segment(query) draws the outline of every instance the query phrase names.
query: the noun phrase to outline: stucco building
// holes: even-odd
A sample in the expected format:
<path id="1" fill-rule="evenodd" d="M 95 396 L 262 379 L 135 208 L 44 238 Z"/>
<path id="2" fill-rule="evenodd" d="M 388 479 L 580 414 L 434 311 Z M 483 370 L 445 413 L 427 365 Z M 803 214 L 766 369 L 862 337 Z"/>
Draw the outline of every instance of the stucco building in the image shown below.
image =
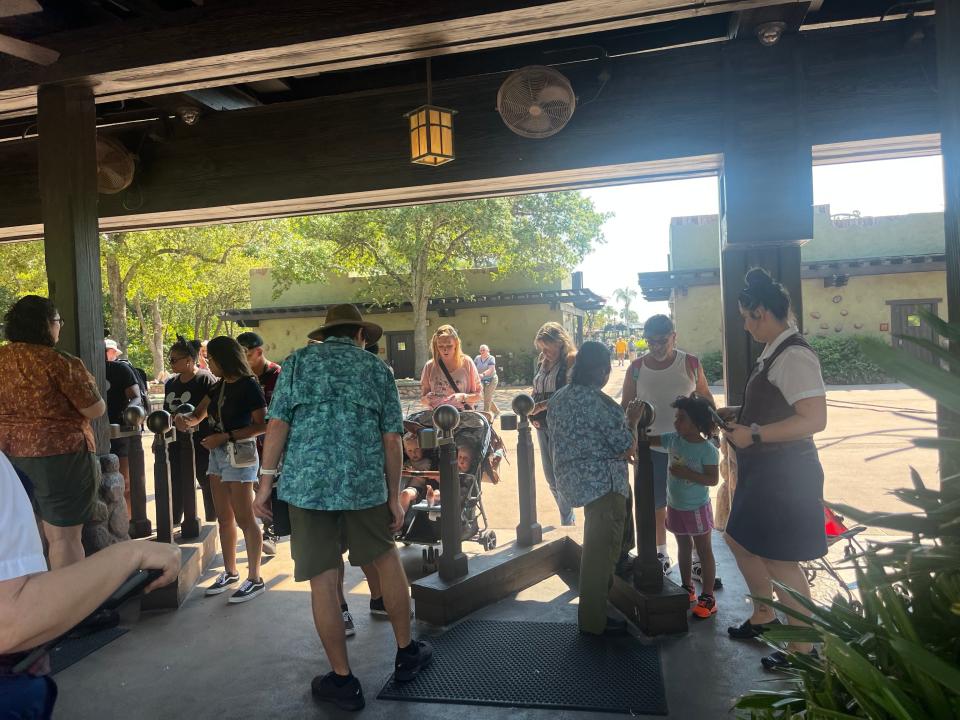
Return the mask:
<path id="1" fill-rule="evenodd" d="M 932 337 L 930 330 L 917 314 L 918 307 L 945 314 L 946 285 L 943 214 L 923 213 L 895 216 L 864 217 L 851 215 L 831 215 L 829 204 L 814 207 L 814 239 L 802 247 L 802 326 L 807 336 L 870 335 L 890 340 L 895 333 Z M 718 216 L 675 217 L 671 221 L 669 271 L 638 274 L 644 298 L 650 301 L 668 300 L 685 349 L 701 354 L 722 349 L 722 335 Z"/>
<path id="2" fill-rule="evenodd" d="M 480 344 L 487 344 L 496 356 L 500 367 L 509 370 L 511 363 L 531 364 L 534 334 L 545 321 L 561 322 L 575 338 L 582 337 L 584 312 L 602 307 L 605 300 L 582 286 L 582 274 L 575 273 L 555 282 L 543 282 L 519 275 L 502 275 L 496 278 L 490 269 L 465 270 L 462 296 L 432 298 L 428 308 L 428 334 L 441 324 L 452 324 L 458 329 L 465 352 L 474 357 Z M 251 309 L 228 309 L 223 316 L 245 327 L 254 328 L 264 339 L 268 355 L 280 359 L 306 343 L 308 333 L 322 325 L 328 306 L 353 301 L 385 329 L 380 354 L 393 367 L 397 378 L 412 377 L 415 372 L 414 347 L 414 320 L 409 303 L 382 306 L 364 301 L 370 297 L 367 279 L 359 277 L 337 277 L 325 282 L 294 285 L 275 298 L 270 269 L 251 270 Z"/>

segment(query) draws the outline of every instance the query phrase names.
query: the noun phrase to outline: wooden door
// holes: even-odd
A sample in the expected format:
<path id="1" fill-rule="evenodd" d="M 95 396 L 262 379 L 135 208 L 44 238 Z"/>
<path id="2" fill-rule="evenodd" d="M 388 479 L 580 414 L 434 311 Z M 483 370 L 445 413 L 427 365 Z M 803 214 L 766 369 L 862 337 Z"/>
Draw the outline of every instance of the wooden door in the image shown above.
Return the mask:
<path id="1" fill-rule="evenodd" d="M 895 346 L 906 350 L 917 358 L 930 363 L 934 363 L 934 357 L 930 352 L 898 336 L 904 336 L 921 338 L 932 341 L 936 340 L 932 327 L 920 316 L 920 309 L 936 314 L 937 306 L 936 302 L 913 301 L 891 302 L 891 324 Z"/>
<path id="2" fill-rule="evenodd" d="M 413 332 L 388 333 L 388 362 L 393 369 L 396 378 L 413 378 L 415 370 L 414 336 Z"/>

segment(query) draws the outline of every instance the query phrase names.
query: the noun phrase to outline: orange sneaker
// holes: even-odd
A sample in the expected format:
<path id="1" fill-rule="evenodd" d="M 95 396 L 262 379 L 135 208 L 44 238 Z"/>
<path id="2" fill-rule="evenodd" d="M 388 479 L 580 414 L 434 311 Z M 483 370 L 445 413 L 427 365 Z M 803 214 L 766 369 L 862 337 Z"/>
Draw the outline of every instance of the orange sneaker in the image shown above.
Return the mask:
<path id="1" fill-rule="evenodd" d="M 682 588 L 687 591 L 688 595 L 688 600 L 691 604 L 697 602 L 697 596 L 695 590 L 695 588 L 691 586 L 681 585 Z"/>
<path id="2" fill-rule="evenodd" d="M 717 606 L 713 595 L 701 594 L 696 604 L 692 610 L 693 615 L 702 619 L 706 619 L 717 613 Z"/>

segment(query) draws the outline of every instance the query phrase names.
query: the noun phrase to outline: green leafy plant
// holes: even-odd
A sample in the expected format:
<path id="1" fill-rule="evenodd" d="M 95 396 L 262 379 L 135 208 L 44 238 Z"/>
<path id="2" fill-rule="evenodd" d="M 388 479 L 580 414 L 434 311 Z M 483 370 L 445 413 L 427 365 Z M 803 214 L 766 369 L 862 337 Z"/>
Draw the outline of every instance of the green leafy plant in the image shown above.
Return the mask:
<path id="1" fill-rule="evenodd" d="M 721 351 L 712 351 L 701 355 L 700 360 L 708 383 L 713 384 L 720 382 L 723 378 L 723 359 Z"/>
<path id="2" fill-rule="evenodd" d="M 891 375 L 869 357 L 862 349 L 863 338 L 847 336 L 843 337 L 825 337 L 813 336 L 808 340 L 820 359 L 821 369 L 825 383 L 838 385 L 857 384 L 871 384 L 891 382 Z"/>
<path id="3" fill-rule="evenodd" d="M 820 659 L 793 655 L 785 689 L 753 692 L 740 698 L 736 706 L 739 716 L 781 720 L 792 718 L 820 719 L 869 718 L 876 720 L 952 719 L 960 716 L 960 474 L 946 474 L 937 490 L 927 486 L 916 471 L 911 469 L 912 486 L 895 491 L 898 498 L 916 509 L 906 513 L 865 512 L 846 505 L 833 505 L 835 510 L 858 522 L 903 533 L 906 539 L 870 543 L 868 551 L 849 560 L 856 574 L 862 607 L 838 595 L 829 606 L 822 606 L 788 590 L 810 613 L 810 626 L 788 626 L 767 632 L 763 638 L 772 643 L 805 642 L 821 643 Z M 937 365 L 919 363 L 916 358 L 877 341 L 860 340 L 860 348 L 869 362 L 933 397 L 951 413 L 960 413 L 960 378 Z M 960 468 L 960 440 L 953 437 L 915 439 L 916 446 L 939 449 L 942 467 Z M 941 336 L 960 344 L 960 330 L 927 313 L 924 318 Z M 958 366 L 958 362 L 936 342 L 904 337 L 932 352 L 935 357 Z M 806 620 L 781 603 L 771 602 L 782 614 Z"/>

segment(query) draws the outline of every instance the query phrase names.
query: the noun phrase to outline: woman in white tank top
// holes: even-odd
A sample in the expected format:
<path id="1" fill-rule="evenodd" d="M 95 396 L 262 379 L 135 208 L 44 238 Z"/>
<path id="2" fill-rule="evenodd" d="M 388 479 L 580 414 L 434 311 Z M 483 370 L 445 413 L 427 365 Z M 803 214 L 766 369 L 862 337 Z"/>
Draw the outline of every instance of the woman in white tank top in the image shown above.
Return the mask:
<path id="1" fill-rule="evenodd" d="M 631 400 L 638 399 L 648 401 L 655 410 L 655 420 L 650 430 L 651 436 L 673 431 L 674 412 L 671 405 L 678 396 L 695 392 L 713 401 L 701 364 L 696 357 L 676 348 L 676 334 L 672 320 L 665 315 L 654 315 L 644 324 L 644 337 L 648 345 L 648 352 L 632 362 L 626 373 L 620 403 L 625 409 Z M 656 534 L 658 551 L 665 573 L 669 570 L 671 562 L 667 552 L 665 526 L 667 473 L 669 454 L 661 448 L 652 448 L 656 518 Z M 632 499 L 630 499 L 626 526 L 631 532 L 628 538 L 625 534 L 624 547 L 633 545 Z"/>

